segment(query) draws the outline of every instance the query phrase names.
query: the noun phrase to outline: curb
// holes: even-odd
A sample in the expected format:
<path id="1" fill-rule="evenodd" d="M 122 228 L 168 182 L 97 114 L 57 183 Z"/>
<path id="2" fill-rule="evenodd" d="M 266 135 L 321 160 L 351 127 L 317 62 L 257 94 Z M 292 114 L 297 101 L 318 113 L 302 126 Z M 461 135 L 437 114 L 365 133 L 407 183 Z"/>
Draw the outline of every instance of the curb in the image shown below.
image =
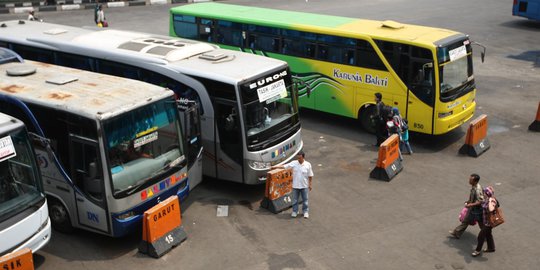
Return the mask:
<path id="1" fill-rule="evenodd" d="M 23 14 L 33 10 L 37 12 L 58 11 L 80 10 L 87 9 L 91 9 L 95 7 L 95 0 L 57 0 L 57 5 L 44 5 L 44 1 L 35 1 L 0 4 L 0 14 Z M 176 3 L 182 3 L 195 2 L 198 0 L 129 0 L 125 1 L 107 2 L 101 4 L 107 8 L 111 8 L 135 6 L 156 5 L 164 5 Z"/>

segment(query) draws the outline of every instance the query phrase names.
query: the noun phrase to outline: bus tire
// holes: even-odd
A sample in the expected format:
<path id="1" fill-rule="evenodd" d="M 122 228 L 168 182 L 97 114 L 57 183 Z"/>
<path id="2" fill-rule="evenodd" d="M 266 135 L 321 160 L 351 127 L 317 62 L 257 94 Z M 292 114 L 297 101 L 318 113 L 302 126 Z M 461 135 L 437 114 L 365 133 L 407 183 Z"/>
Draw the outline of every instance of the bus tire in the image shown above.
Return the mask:
<path id="1" fill-rule="evenodd" d="M 372 105 L 367 105 L 369 106 L 362 107 L 359 113 L 358 119 L 359 119 L 361 127 L 366 131 L 373 134 L 375 133 L 375 127 L 373 124 L 372 118 L 376 113 L 376 107 Z"/>
<path id="2" fill-rule="evenodd" d="M 49 214 L 51 222 L 52 227 L 56 230 L 63 233 L 72 233 L 73 229 L 70 218 L 69 213 L 63 204 L 56 198 L 48 197 L 49 207 Z"/>

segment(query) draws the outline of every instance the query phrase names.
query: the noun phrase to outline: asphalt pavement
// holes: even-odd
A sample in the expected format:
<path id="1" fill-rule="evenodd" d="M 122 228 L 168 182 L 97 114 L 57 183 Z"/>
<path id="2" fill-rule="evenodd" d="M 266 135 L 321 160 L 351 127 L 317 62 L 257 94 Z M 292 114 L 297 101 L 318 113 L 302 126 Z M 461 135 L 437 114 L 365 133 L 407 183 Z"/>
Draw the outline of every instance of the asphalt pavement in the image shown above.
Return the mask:
<path id="1" fill-rule="evenodd" d="M 538 87 L 540 80 L 540 23 L 511 16 L 511 2 L 500 0 L 456 1 L 424 0 L 380 0 L 372 1 L 336 0 L 331 2 L 320 0 L 299 1 L 281 0 L 237 0 L 224 2 L 382 20 L 391 19 L 401 22 L 448 28 L 466 33 L 488 48 L 485 62 L 481 63 L 479 55 L 475 50 L 474 63 L 478 108 L 475 116 L 488 114 L 488 135 L 492 148 L 477 158 L 459 155 L 458 151 L 465 139 L 466 125 L 441 137 L 410 134 L 414 155 L 404 157 L 404 170 L 389 182 L 368 178 L 378 156 L 374 136 L 361 130 L 356 121 L 302 109 L 301 116 L 306 156 L 315 169 L 314 186 L 310 196 L 310 219 L 290 219 L 290 211 L 273 214 L 259 207 L 264 191 L 264 186 L 245 186 L 208 180 L 196 188 L 182 205 L 182 219 L 189 239 L 158 260 L 150 258 L 137 252 L 140 235 L 114 239 L 81 231 L 69 235 L 53 232 L 51 243 L 35 255 L 36 269 L 82 269 L 86 268 L 145 269 L 427 269 L 538 269 L 540 244 L 536 236 L 540 234 L 540 161 L 540 133 L 528 132 L 527 127 L 534 120 L 540 99 Z M 449 238 L 448 231 L 458 225 L 458 214 L 469 193 L 468 177 L 472 173 L 480 173 L 482 185 L 492 185 L 505 213 L 507 222 L 493 230 L 497 251 L 474 258 L 470 255 L 476 243 L 478 226 L 469 227 L 460 240 Z M 106 12 L 112 28 L 168 34 L 168 9 L 174 5 L 130 7 L 126 9 L 107 8 Z M 90 25 L 93 19 L 88 9 L 46 13 L 45 21 L 80 26 Z M 218 205 L 229 205 L 228 217 L 216 217 Z M 3 14 L 0 20 L 19 18 L 19 14 Z"/>

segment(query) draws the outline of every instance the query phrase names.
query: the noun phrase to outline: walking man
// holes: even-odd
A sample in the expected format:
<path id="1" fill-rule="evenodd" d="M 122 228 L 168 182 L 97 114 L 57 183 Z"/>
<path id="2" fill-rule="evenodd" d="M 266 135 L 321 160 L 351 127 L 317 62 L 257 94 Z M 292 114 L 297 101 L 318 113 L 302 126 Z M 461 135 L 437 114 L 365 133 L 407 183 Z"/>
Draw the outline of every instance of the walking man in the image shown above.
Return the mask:
<path id="1" fill-rule="evenodd" d="M 450 235 L 458 240 L 471 222 L 476 221 L 479 223 L 484 222 L 482 217 L 483 213 L 482 204 L 484 201 L 484 197 L 482 188 L 479 183 L 480 177 L 478 174 L 471 174 L 469 179 L 469 183 L 471 186 L 469 200 L 465 202 L 465 206 L 469 209 L 466 217 L 461 224 L 457 226 L 454 230 L 449 231 Z"/>
<path id="2" fill-rule="evenodd" d="M 387 116 L 384 110 L 385 105 L 382 101 L 382 94 L 380 93 L 376 93 L 374 94 L 375 98 L 376 106 L 375 114 L 373 115 L 372 115 L 375 128 L 376 142 L 376 146 L 380 146 L 380 144 L 384 142 L 384 141 L 387 137 L 386 125 L 386 121 L 385 120 Z"/>
<path id="3" fill-rule="evenodd" d="M 305 155 L 303 151 L 299 151 L 296 157 L 298 159 L 283 165 L 272 166 L 271 169 L 278 168 L 286 168 L 284 169 L 292 168 L 293 174 L 293 188 L 292 192 L 293 197 L 292 202 L 292 212 L 291 217 L 296 218 L 299 212 L 298 205 L 298 199 L 301 194 L 303 201 L 302 209 L 304 218 L 309 218 L 309 212 L 308 195 L 311 190 L 312 186 L 312 178 L 314 175 L 312 169 L 311 163 L 305 160 Z"/>

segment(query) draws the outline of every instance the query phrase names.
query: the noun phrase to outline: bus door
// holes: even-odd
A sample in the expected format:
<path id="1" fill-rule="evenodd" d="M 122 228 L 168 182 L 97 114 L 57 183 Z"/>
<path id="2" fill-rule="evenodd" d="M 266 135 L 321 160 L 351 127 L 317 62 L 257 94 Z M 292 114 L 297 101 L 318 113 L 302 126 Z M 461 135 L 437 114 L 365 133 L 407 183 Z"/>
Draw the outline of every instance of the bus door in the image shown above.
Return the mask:
<path id="1" fill-rule="evenodd" d="M 413 76 L 409 87 L 408 86 L 407 101 L 407 109 L 405 113 L 406 117 L 409 121 L 408 125 L 411 130 L 430 134 L 433 130 L 433 119 L 435 95 L 435 80 L 433 64 L 432 62 L 428 63 L 411 61 L 412 72 Z"/>
<path id="2" fill-rule="evenodd" d="M 82 193 L 74 192 L 78 223 L 83 226 L 88 227 L 110 234 L 109 219 L 109 215 L 107 208 L 103 171 L 103 167 L 99 153 L 99 147 L 98 142 L 92 139 L 70 134 L 69 141 L 70 160 L 71 176 L 74 183 Z"/>
<path id="3" fill-rule="evenodd" d="M 215 98 L 214 105 L 215 110 L 216 132 L 215 163 L 216 169 L 216 178 L 226 180 L 237 182 L 243 182 L 243 173 L 242 169 L 243 157 L 242 129 L 240 113 L 236 101 L 228 100 L 220 98 Z"/>
<path id="4" fill-rule="evenodd" d="M 178 106 L 184 134 L 184 138 L 186 139 L 186 144 L 187 151 L 189 176 L 202 175 L 202 152 L 203 150 L 201 134 L 201 126 L 199 109 L 199 105 L 193 101 L 183 103 L 179 102 Z M 203 178 L 191 177 L 189 179 L 190 189 L 198 185 Z M 200 182 L 193 182 L 198 181 Z"/>

